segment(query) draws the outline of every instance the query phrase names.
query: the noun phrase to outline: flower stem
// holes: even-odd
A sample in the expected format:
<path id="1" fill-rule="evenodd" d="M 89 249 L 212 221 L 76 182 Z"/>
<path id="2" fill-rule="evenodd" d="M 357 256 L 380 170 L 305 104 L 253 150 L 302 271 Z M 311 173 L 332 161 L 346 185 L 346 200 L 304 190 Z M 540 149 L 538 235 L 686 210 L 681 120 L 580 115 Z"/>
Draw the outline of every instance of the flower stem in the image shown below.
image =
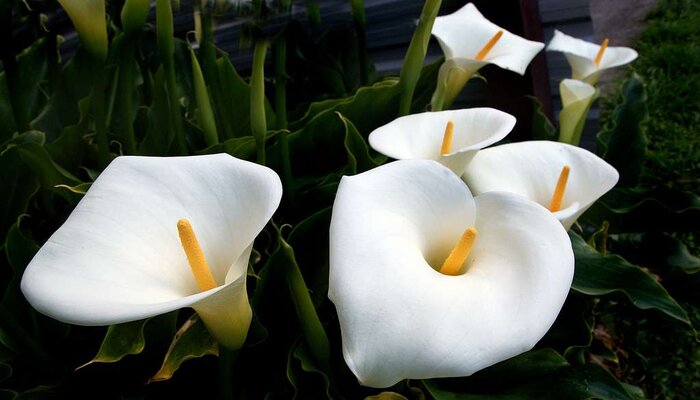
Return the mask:
<path id="1" fill-rule="evenodd" d="M 399 110 L 399 116 L 403 116 L 409 114 L 416 85 L 420 76 L 421 71 L 429 42 L 433 24 L 441 5 L 442 0 L 426 0 L 417 26 L 404 59 L 403 66 L 400 73 L 401 96 Z"/>
<path id="2" fill-rule="evenodd" d="M 273 46 L 275 71 L 275 109 L 277 125 L 277 129 L 287 129 L 287 117 L 286 82 L 286 56 L 287 42 L 284 30 L 276 40 Z"/>
<path id="3" fill-rule="evenodd" d="M 171 117 L 171 121 L 179 154 L 187 154 L 187 147 L 184 134 L 184 129 L 178 101 L 174 59 L 173 23 L 172 8 L 170 0 L 156 0 L 156 26 L 157 42 L 160 58 L 164 68 L 166 76 L 166 84 Z"/>
<path id="4" fill-rule="evenodd" d="M 119 90 L 122 102 L 121 107 L 121 125 L 123 130 L 125 151 L 128 154 L 132 155 L 137 153 L 136 141 L 133 123 L 133 81 L 134 63 L 132 58 L 134 51 L 134 44 L 131 37 L 126 37 L 123 42 L 119 62 Z"/>
<path id="5" fill-rule="evenodd" d="M 303 333 L 306 343 L 315 359 L 323 370 L 330 371 L 330 346 L 328 338 L 311 299 L 303 277 L 296 260 L 292 247 L 281 238 L 280 239 L 282 248 L 286 254 L 289 262 L 289 267 L 287 271 L 287 282 L 294 305 Z"/>
<path id="6" fill-rule="evenodd" d="M 234 376 L 235 373 L 234 368 L 239 354 L 239 350 L 230 350 L 220 345 L 219 348 L 219 379 L 221 386 L 221 395 L 224 400 L 233 400 L 236 398 L 234 388 L 235 381 Z"/>
<path id="7" fill-rule="evenodd" d="M 267 130 L 265 110 L 265 98 L 264 75 L 265 58 L 269 42 L 265 39 L 258 39 L 255 45 L 252 68 L 251 83 L 250 81 L 251 90 L 250 94 L 251 130 L 256 142 L 256 146 L 257 160 L 259 164 L 265 165 L 265 139 Z"/>
<path id="8" fill-rule="evenodd" d="M 109 143 L 107 133 L 105 103 L 105 95 L 104 64 L 103 60 L 93 57 L 94 66 L 93 95 L 92 99 L 93 103 L 93 113 L 95 128 L 96 139 L 98 150 L 98 163 L 100 168 L 104 168 L 108 165 L 110 160 L 109 147 Z"/>

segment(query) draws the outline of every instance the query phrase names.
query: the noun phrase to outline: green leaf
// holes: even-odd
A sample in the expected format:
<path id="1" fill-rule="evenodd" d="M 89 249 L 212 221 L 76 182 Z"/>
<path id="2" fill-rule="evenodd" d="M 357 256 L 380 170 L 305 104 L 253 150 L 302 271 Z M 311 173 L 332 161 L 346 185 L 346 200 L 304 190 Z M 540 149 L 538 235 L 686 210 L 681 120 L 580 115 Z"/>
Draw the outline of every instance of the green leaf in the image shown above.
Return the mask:
<path id="1" fill-rule="evenodd" d="M 218 75 L 220 86 L 210 88 L 217 93 L 213 98 L 217 116 L 222 120 L 222 127 L 230 127 L 231 131 L 222 132 L 224 136 L 230 138 L 237 138 L 251 135 L 250 114 L 250 86 L 245 81 L 237 72 L 231 63 L 228 57 L 223 57 L 216 60 Z M 267 126 L 275 126 L 275 116 L 273 108 L 265 98 L 265 113 Z"/>
<path id="2" fill-rule="evenodd" d="M 152 79 L 152 86 L 151 103 L 148 109 L 148 126 L 146 135 L 140 145 L 139 152 L 144 155 L 158 155 L 163 156 L 168 155 L 174 152 L 173 143 L 175 138 L 170 120 L 170 114 L 168 102 L 168 95 L 165 80 L 165 73 L 162 67 L 159 67 Z"/>
<path id="3" fill-rule="evenodd" d="M 48 143 L 57 138 L 65 128 L 76 124 L 80 121 L 81 115 L 79 107 L 79 101 L 89 96 L 92 89 L 93 75 L 98 72 L 94 70 L 94 64 L 87 53 L 79 48 L 75 55 L 66 62 L 59 75 L 55 89 L 43 111 L 30 124 L 31 128 L 46 133 Z"/>
<path id="4" fill-rule="evenodd" d="M 558 400 L 562 399 L 573 400 L 599 399 L 608 400 L 629 400 L 633 399 L 621 383 L 600 367 L 592 364 L 577 366 L 569 365 L 565 359 L 551 349 L 543 349 L 525 353 L 483 370 L 459 382 L 456 388 L 445 388 L 441 381 L 425 380 L 423 384 L 429 394 L 436 400 Z"/>
<path id="5" fill-rule="evenodd" d="M 321 113 L 332 111 L 338 112 L 353 122 L 362 136 L 366 138 L 372 130 L 389 122 L 397 116 L 399 94 L 400 88 L 396 79 L 388 79 L 376 83 L 371 86 L 359 88 L 353 96 L 340 99 L 326 100 L 312 103 L 304 116 L 298 120 L 290 123 L 290 130 L 294 131 L 302 129 Z"/>
<path id="6" fill-rule="evenodd" d="M 613 189 L 600 199 L 581 217 L 579 221 L 596 226 L 601 226 L 604 221 L 609 221 L 609 233 L 625 233 L 654 231 L 659 232 L 695 232 L 700 224 L 700 197 L 693 193 L 667 188 L 660 187 L 649 189 L 640 188 L 630 189 Z"/>
<path id="7" fill-rule="evenodd" d="M 287 378 L 294 390 L 294 399 L 305 399 L 309 398 L 318 399 L 323 398 L 332 399 L 331 390 L 331 383 L 328 376 L 323 371 L 316 367 L 315 359 L 310 353 L 304 342 L 299 341 L 293 345 L 288 357 L 287 368 Z"/>
<path id="8" fill-rule="evenodd" d="M 648 116 L 647 103 L 647 97 L 643 83 L 638 75 L 634 75 L 623 85 L 623 102 L 614 111 L 612 117 L 612 125 L 598 134 L 598 154 L 618 170 L 620 177 L 617 187 L 632 187 L 636 185 L 639 179 L 646 156 L 648 140 L 643 130 L 642 125 Z"/>
<path id="9" fill-rule="evenodd" d="M 95 357 L 90 361 L 76 369 L 80 369 L 85 367 L 94 363 L 111 363 L 116 362 L 128 355 L 140 354 L 145 348 L 144 328 L 149 319 L 144 319 L 110 326 Z"/>
<path id="10" fill-rule="evenodd" d="M 643 237 L 639 247 L 640 251 L 640 258 L 645 259 L 648 265 L 661 266 L 668 268 L 680 270 L 687 274 L 694 274 L 700 272 L 700 258 L 690 254 L 687 246 L 679 240 L 671 236 L 660 233 L 647 233 Z"/>
<path id="11" fill-rule="evenodd" d="M 0 143 L 4 142 L 10 139 L 17 130 L 15 121 L 14 120 L 14 112 L 9 89 L 7 85 L 5 71 L 0 74 Z M 1 146 L 0 150 L 2 150 Z"/>
<path id="12" fill-rule="evenodd" d="M 546 140 L 553 141 L 557 139 L 557 133 L 553 124 L 544 112 L 542 104 L 536 96 L 528 96 L 532 102 L 533 109 L 532 126 L 532 136 L 533 140 Z"/>
<path id="13" fill-rule="evenodd" d="M 678 320 L 690 325 L 690 321 L 686 312 L 651 275 L 616 255 L 610 255 L 604 256 L 588 245 L 582 237 L 570 231 L 570 236 L 576 260 L 575 274 L 572 288 L 577 291 L 586 295 L 599 296 L 622 291 L 639 309 L 656 309 Z"/>
<path id="14" fill-rule="evenodd" d="M 154 376 L 149 379 L 149 382 L 169 380 L 179 368 L 182 363 L 190 359 L 202 357 L 206 355 L 219 355 L 218 342 L 212 337 L 197 314 L 193 314 L 183 325 L 176 334 L 164 359 L 162 366 Z"/>
<path id="15" fill-rule="evenodd" d="M 308 286 L 313 303 L 318 306 L 327 299 L 328 285 L 328 274 L 329 250 L 327 244 L 329 240 L 329 231 L 332 208 L 328 207 L 317 212 L 295 225 L 288 238 L 288 242 L 294 249 L 299 266 L 303 267 L 302 271 Z"/>
<path id="16" fill-rule="evenodd" d="M 16 222 L 18 217 L 26 211 L 29 201 L 39 189 L 40 185 L 33 172 L 26 167 L 22 159 L 17 151 L 11 150 L 0 154 L 0 183 L 2 190 L 0 190 L 0 243 L 4 243 L 5 236 L 9 228 Z"/>
<path id="17" fill-rule="evenodd" d="M 306 343 L 317 364 L 324 369 L 328 369 L 330 358 L 330 345 L 327 335 L 318 315 L 310 296 L 303 276 L 296 260 L 294 250 L 280 235 L 278 239 L 280 243 L 280 250 L 285 257 L 287 262 L 286 271 L 286 281 Z"/>
<path id="18" fill-rule="evenodd" d="M 348 165 L 345 171 L 345 174 L 350 175 L 366 171 L 376 167 L 379 165 L 370 155 L 368 146 L 364 139 L 359 133 L 352 122 L 341 114 L 337 113 L 345 127 L 345 138 L 344 143 L 348 159 Z"/>
<path id="19" fill-rule="evenodd" d="M 44 188 L 50 190 L 54 190 L 57 185 L 67 185 L 72 186 L 80 184 L 80 180 L 64 169 L 53 161 L 46 148 L 36 143 L 24 143 L 24 144 L 13 147 L 6 151 L 17 151 L 20 157 L 24 162 L 35 174 Z"/>

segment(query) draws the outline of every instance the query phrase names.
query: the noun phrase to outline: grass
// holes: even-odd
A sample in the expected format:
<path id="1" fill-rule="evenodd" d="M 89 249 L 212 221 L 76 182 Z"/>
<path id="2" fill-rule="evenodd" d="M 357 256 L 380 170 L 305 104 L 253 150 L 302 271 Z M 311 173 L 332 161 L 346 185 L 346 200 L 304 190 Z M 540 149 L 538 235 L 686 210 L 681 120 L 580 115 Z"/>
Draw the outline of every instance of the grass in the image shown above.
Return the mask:
<path id="1" fill-rule="evenodd" d="M 662 0 L 657 10 L 649 16 L 649 23 L 636 44 L 640 57 L 635 63 L 635 69 L 645 80 L 649 97 L 649 110 L 650 116 L 646 128 L 650 140 L 649 159 L 644 179 L 647 183 L 668 185 L 697 192 L 700 178 L 700 3 L 696 0 Z"/>
<path id="2" fill-rule="evenodd" d="M 632 68 L 644 79 L 647 86 L 649 115 L 644 127 L 649 140 L 649 156 L 643 171 L 642 184 L 667 186 L 697 193 L 700 181 L 700 0 L 660 0 L 658 8 L 648 16 L 648 24 L 635 44 L 640 56 Z M 605 324 L 621 343 L 624 356 L 615 373 L 622 379 L 643 388 L 649 399 L 692 399 L 700 392 L 700 346 L 693 332 L 683 325 L 656 314 L 630 309 L 616 309 L 620 305 L 613 305 L 605 314 L 615 319 Z M 700 328 L 700 296 L 696 292 L 700 282 L 700 274 L 686 276 L 666 271 L 654 270 L 671 293 L 687 310 L 695 327 Z M 700 249 L 700 234 L 692 233 L 675 233 L 695 255 Z M 609 116 L 615 100 L 602 99 L 603 117 Z"/>

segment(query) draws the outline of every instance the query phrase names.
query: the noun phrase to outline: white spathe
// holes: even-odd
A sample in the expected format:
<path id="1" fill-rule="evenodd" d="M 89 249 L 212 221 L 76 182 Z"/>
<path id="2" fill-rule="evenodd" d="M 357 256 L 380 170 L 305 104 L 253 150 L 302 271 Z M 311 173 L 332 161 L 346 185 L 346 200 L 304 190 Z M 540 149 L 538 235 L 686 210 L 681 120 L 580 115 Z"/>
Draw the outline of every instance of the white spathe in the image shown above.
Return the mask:
<path id="1" fill-rule="evenodd" d="M 590 151 L 568 144 L 546 141 L 528 141 L 497 146 L 480 151 L 467 168 L 463 178 L 474 194 L 480 194 L 492 191 L 504 191 L 516 194 L 536 202 L 548 208 L 562 169 L 566 164 L 571 168 L 561 208 L 554 214 L 568 230 L 580 215 L 584 212 L 600 197 L 612 188 L 618 182 L 619 175 L 616 169 Z"/>
<path id="2" fill-rule="evenodd" d="M 101 325 L 121 323 L 145 318 L 186 307 L 194 307 L 214 337 L 226 347 L 239 348 L 245 340 L 251 317 L 245 285 L 248 262 L 254 240 L 280 204 L 282 188 L 279 178 L 271 169 L 222 154 L 188 157 L 118 157 L 104 170 L 65 222 L 42 247 L 28 266 L 22 279 L 21 288 L 28 301 L 40 312 L 63 322 L 81 325 Z M 177 221 L 182 218 L 190 220 L 218 287 L 204 292 L 199 291 L 178 236 Z"/>
<path id="3" fill-rule="evenodd" d="M 633 61 L 638 57 L 638 53 L 633 49 L 625 47 L 608 46 L 600 62 L 599 66 L 595 66 L 595 59 L 600 49 L 600 45 L 569 36 L 555 29 L 553 38 L 547 46 L 547 51 L 556 51 L 564 53 L 572 69 L 572 78 L 584 81 L 592 85 L 596 85 L 602 71 L 627 64 Z"/>
<path id="4" fill-rule="evenodd" d="M 575 145 L 579 144 L 590 108 L 597 96 L 597 89 L 593 86 L 583 81 L 571 79 L 565 79 L 560 82 L 559 89 L 563 107 L 559 115 L 559 141 Z"/>
<path id="5" fill-rule="evenodd" d="M 438 161 L 449 168 L 458 175 L 462 174 L 469 163 L 479 150 L 503 139 L 515 127 L 516 119 L 511 115 L 492 108 L 471 108 L 473 109 L 452 110 L 436 112 L 428 112 L 401 117 L 371 132 L 369 136 L 369 142 L 371 147 L 378 152 L 395 159 L 424 159 Z M 444 155 L 440 154 L 443 139 L 446 126 L 449 121 L 454 122 L 454 133 L 451 153 Z"/>
<path id="6" fill-rule="evenodd" d="M 330 269 L 329 296 L 338 311 L 344 360 L 362 384 L 373 387 L 388 387 L 403 379 L 465 376 L 531 349 L 548 330 L 562 307 L 573 279 L 574 259 L 569 238 L 560 223 L 545 209 L 533 202 L 508 193 L 490 193 L 474 198 L 459 177 L 438 163 L 427 160 L 401 160 L 341 180 L 334 206 L 330 230 Z M 459 276 L 448 276 L 436 271 L 467 227 L 474 226 L 478 232 L 475 244 Z"/>
<path id="7" fill-rule="evenodd" d="M 532 60 L 544 47 L 543 43 L 525 39 L 502 28 L 486 19 L 471 2 L 451 14 L 436 18 L 431 32 L 437 39 L 445 56 L 445 62 L 440 68 L 437 88 L 433 100 L 434 109 L 442 109 L 441 105 L 436 104 L 444 94 L 444 108 L 448 108 L 470 78 L 482 67 L 488 64 L 494 64 L 502 68 L 523 75 L 527 67 Z M 475 57 L 494 35 L 502 29 L 504 34 L 482 60 L 476 60 Z"/>

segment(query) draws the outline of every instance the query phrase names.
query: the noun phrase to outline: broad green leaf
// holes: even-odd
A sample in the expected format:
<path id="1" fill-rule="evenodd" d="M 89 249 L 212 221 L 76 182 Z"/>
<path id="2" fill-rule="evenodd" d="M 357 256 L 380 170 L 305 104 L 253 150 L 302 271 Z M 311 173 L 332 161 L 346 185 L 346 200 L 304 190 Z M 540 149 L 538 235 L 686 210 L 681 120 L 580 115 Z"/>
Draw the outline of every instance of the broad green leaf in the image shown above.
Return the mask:
<path id="1" fill-rule="evenodd" d="M 128 355 L 140 354 L 144 349 L 145 345 L 144 328 L 149 319 L 135 321 L 109 326 L 107 332 L 97 353 L 93 359 L 77 369 L 83 368 L 94 363 L 111 363 L 116 362 Z"/>
<path id="2" fill-rule="evenodd" d="M 10 139 L 17 130 L 13 115 L 14 111 L 12 104 L 9 88 L 7 86 L 5 72 L 1 72 L 0 75 L 0 144 Z M 0 146 L 0 151 L 3 149 Z"/>
<path id="3" fill-rule="evenodd" d="M 400 74 L 400 80 L 399 84 L 401 89 L 400 107 L 398 111 L 399 116 L 408 115 L 412 104 L 415 90 L 418 83 L 431 36 L 432 27 L 443 0 L 426 0 L 423 7 L 419 20 L 404 58 Z"/>
<path id="4" fill-rule="evenodd" d="M 324 328 L 319 318 L 316 310 L 310 296 L 303 276 L 296 260 L 293 248 L 279 235 L 280 250 L 286 259 L 286 278 L 287 284 L 307 346 L 315 360 L 321 368 L 328 368 L 330 359 L 330 345 Z"/>
<path id="5" fill-rule="evenodd" d="M 288 238 L 288 243 L 293 247 L 300 267 L 307 283 L 313 303 L 318 306 L 327 299 L 329 250 L 327 244 L 329 240 L 329 231 L 332 208 L 328 207 L 319 211 L 295 225 Z"/>
<path id="6" fill-rule="evenodd" d="M 149 379 L 149 382 L 169 380 L 179 368 L 183 362 L 193 358 L 199 358 L 208 355 L 219 355 L 218 342 L 211 336 L 197 314 L 193 314 L 183 325 L 176 334 L 164 359 L 162 366 L 154 376 Z"/>
<path id="7" fill-rule="evenodd" d="M 639 188 L 631 189 L 613 189 L 600 199 L 581 217 L 579 221 L 596 226 L 601 226 L 604 221 L 609 221 L 609 233 L 658 232 L 695 232 L 700 224 L 700 197 L 693 193 L 680 191 L 676 189 L 659 187 L 650 189 Z"/>
<path id="8" fill-rule="evenodd" d="M 165 74 L 163 68 L 159 67 L 152 79 L 153 82 L 151 86 L 152 90 L 151 97 L 152 100 L 148 110 L 148 126 L 146 135 L 140 145 L 139 153 L 145 155 L 156 155 L 163 156 L 171 154 L 173 145 L 174 137 L 173 130 L 170 121 L 170 115 L 168 101 L 168 96 L 165 81 Z"/>
<path id="9" fill-rule="evenodd" d="M 66 127 L 77 124 L 81 117 L 79 106 L 79 101 L 89 96 L 91 92 L 94 73 L 100 73 L 94 69 L 94 63 L 84 50 L 78 49 L 75 55 L 66 62 L 58 77 L 55 89 L 43 111 L 29 124 L 31 128 L 40 131 L 45 132 L 49 143 L 58 137 Z"/>
<path id="10" fill-rule="evenodd" d="M 40 185 L 33 172 L 27 168 L 19 154 L 16 150 L 12 149 L 0 154 L 0 186 L 3 190 L 0 190 L 0 243 L 4 242 L 5 236 L 8 230 L 17 220 L 18 216 L 22 214 L 26 211 L 29 201 L 39 189 Z"/>
<path id="11" fill-rule="evenodd" d="M 570 360 L 580 358 L 582 351 L 590 346 L 593 340 L 592 332 L 595 324 L 594 315 L 595 300 L 587 296 L 574 292 L 570 292 L 562 309 L 553 325 L 542 340 L 538 344 L 539 347 L 550 347 L 560 352 Z"/>
<path id="12" fill-rule="evenodd" d="M 398 102 L 400 88 L 396 79 L 387 79 L 371 86 L 359 88 L 354 95 L 347 98 L 328 100 L 312 103 L 306 113 L 300 120 L 289 123 L 292 131 L 303 129 L 316 117 L 320 114 L 330 110 L 339 112 L 353 122 L 362 136 L 367 137 L 372 130 L 389 122 L 397 117 Z"/>
<path id="13" fill-rule="evenodd" d="M 52 190 L 58 185 L 68 185 L 72 186 L 80 184 L 80 180 L 54 162 L 45 147 L 35 143 L 27 143 L 13 147 L 7 151 L 16 151 L 25 164 L 32 170 L 39 180 L 44 188 Z"/>
<path id="14" fill-rule="evenodd" d="M 345 138 L 344 143 L 348 159 L 348 164 L 345 173 L 349 175 L 367 171 L 379 165 L 370 155 L 368 146 L 364 139 L 359 133 L 352 122 L 339 113 L 337 114 L 345 126 Z"/>
<path id="15" fill-rule="evenodd" d="M 86 165 L 85 155 L 90 144 L 86 138 L 89 133 L 89 118 L 93 101 L 93 96 L 88 96 L 78 101 L 79 119 L 74 125 L 66 126 L 58 137 L 45 147 L 54 162 L 69 171 L 76 173 L 81 167 Z"/>
<path id="16" fill-rule="evenodd" d="M 251 135 L 250 120 L 250 87 L 237 72 L 231 63 L 228 57 L 221 57 L 216 61 L 218 73 L 219 86 L 210 89 L 217 94 L 213 95 L 214 107 L 217 116 L 222 121 L 222 127 L 230 127 L 231 132 L 223 132 L 224 136 L 230 138 L 237 138 Z M 265 114 L 268 127 L 275 126 L 275 115 L 272 107 L 266 99 L 265 102 Z"/>
<path id="17" fill-rule="evenodd" d="M 19 127 L 20 131 L 27 128 L 30 119 L 37 114 L 41 106 L 43 106 L 46 100 L 44 93 L 50 63 L 47 54 L 56 53 L 58 50 L 55 46 L 57 42 L 44 39 L 40 39 L 23 51 L 17 57 L 17 75 L 15 84 L 13 100 L 17 103 L 14 106 L 14 116 L 23 121 Z M 48 48 L 53 44 L 54 48 Z"/>
<path id="18" fill-rule="evenodd" d="M 617 169 L 620 174 L 620 179 L 617 187 L 632 187 L 636 185 L 639 179 L 646 156 L 648 140 L 643 130 L 642 125 L 648 116 L 647 103 L 647 97 L 643 83 L 638 75 L 633 75 L 625 84 L 623 88 L 623 102 L 614 111 L 612 117 L 612 126 L 598 134 L 598 154 Z"/>
<path id="19" fill-rule="evenodd" d="M 589 246 L 582 237 L 570 231 L 570 234 L 576 260 L 575 273 L 572 288 L 581 293 L 594 296 L 599 296 L 622 291 L 639 309 L 656 309 L 680 321 L 690 324 L 687 313 L 651 275 L 616 255 L 604 256 Z"/>
<path id="20" fill-rule="evenodd" d="M 673 237 L 659 233 L 647 233 L 643 237 L 639 247 L 641 251 L 640 256 L 645 259 L 649 265 L 658 267 L 659 266 L 678 269 L 688 274 L 694 274 L 700 272 L 700 258 L 690 254 L 687 246 L 679 240 Z"/>
<path id="21" fill-rule="evenodd" d="M 307 398 L 319 399 L 323 398 L 332 399 L 331 390 L 331 383 L 328 376 L 323 371 L 318 368 L 314 357 L 310 354 L 308 349 L 304 342 L 298 341 L 291 349 L 288 357 L 287 366 L 287 378 L 294 390 L 294 399 L 309 399 Z"/>
<path id="22" fill-rule="evenodd" d="M 18 218 L 17 222 L 9 230 L 4 244 L 5 252 L 12 276 L 0 302 L 0 328 L 8 334 L 16 345 L 13 349 L 20 355 L 27 357 L 34 365 L 43 368 L 48 368 L 50 358 L 44 347 L 39 344 L 40 340 L 48 338 L 59 340 L 67 334 L 68 326 L 37 314 L 27 302 L 20 290 L 20 280 L 25 268 L 39 249 L 38 245 L 20 230 L 20 223 L 22 219 Z"/>
<path id="23" fill-rule="evenodd" d="M 621 383 L 599 366 L 590 364 L 573 366 L 557 353 L 549 348 L 525 353 L 476 373 L 472 376 L 454 384 L 454 388 L 435 380 L 424 380 L 423 384 L 428 393 L 436 400 L 583 400 L 592 399 L 615 400 L 629 400 L 633 399 Z"/>
<path id="24" fill-rule="evenodd" d="M 532 136 L 533 140 L 556 140 L 557 134 L 555 127 L 549 118 L 544 112 L 543 107 L 544 107 L 537 97 L 533 96 L 528 96 L 532 101 L 533 112 L 532 123 Z"/>

